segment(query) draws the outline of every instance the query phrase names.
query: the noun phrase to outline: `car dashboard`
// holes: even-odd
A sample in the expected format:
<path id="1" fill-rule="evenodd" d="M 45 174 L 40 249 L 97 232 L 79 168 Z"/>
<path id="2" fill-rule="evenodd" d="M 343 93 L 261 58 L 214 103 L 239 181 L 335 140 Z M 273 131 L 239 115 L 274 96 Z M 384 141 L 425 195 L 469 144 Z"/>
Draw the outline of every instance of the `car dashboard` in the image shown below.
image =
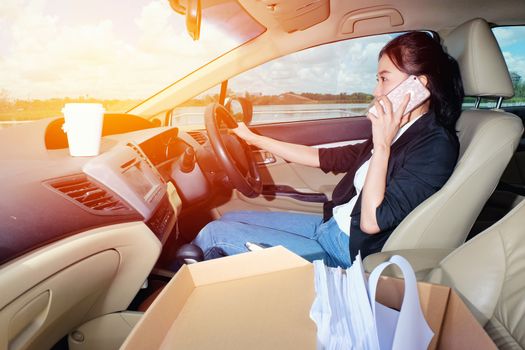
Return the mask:
<path id="1" fill-rule="evenodd" d="M 135 221 L 144 221 L 163 245 L 172 232 L 181 209 L 182 200 L 180 194 L 189 202 L 205 198 L 208 186 L 205 178 L 197 163 L 190 173 L 179 170 L 181 159 L 186 149 L 201 147 L 191 136 L 173 127 L 159 127 L 102 137 L 100 155 L 93 157 L 71 157 L 67 148 L 49 149 L 45 146 L 46 130 L 49 120 L 43 120 L 3 131 L 7 136 L 0 141 L 2 145 L 0 188 L 3 192 L 0 226 L 0 265 L 42 246 L 94 228 Z M 15 149 L 6 146 L 15 139 L 27 139 L 28 133 L 36 135 L 32 141 Z"/>

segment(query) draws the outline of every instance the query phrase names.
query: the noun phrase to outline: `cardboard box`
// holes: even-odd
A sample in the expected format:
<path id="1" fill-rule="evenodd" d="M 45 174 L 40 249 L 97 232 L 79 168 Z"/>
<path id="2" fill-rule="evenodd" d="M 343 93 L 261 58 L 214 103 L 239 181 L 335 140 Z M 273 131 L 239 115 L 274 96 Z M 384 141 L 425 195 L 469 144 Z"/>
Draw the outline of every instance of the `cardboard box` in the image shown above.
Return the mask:
<path id="1" fill-rule="evenodd" d="M 178 272 L 151 306 L 123 344 L 122 349 L 299 349 L 316 349 L 316 325 L 308 316 L 314 297 L 313 265 L 282 247 L 272 248 L 186 266 Z M 497 349 L 493 343 L 454 291 L 444 286 L 419 283 L 418 287 L 422 309 L 428 322 L 435 334 L 429 349 Z M 385 305 L 396 308 L 400 306 L 403 293 L 403 281 L 384 277 L 380 283 L 377 299 Z"/>

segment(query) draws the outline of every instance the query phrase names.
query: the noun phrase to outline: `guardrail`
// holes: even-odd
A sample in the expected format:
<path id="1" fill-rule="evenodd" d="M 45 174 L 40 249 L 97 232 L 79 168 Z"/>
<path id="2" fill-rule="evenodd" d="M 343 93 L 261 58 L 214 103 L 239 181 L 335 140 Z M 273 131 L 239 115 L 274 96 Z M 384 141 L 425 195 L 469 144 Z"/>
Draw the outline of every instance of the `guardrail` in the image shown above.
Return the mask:
<path id="1" fill-rule="evenodd" d="M 253 110 L 253 122 L 259 123 L 272 122 L 285 122 L 303 120 L 324 119 L 329 118 L 346 117 L 359 116 L 363 115 L 367 108 L 368 104 L 358 104 L 345 108 L 318 108 L 296 109 L 276 109 L 270 108 L 266 109 L 262 108 Z M 182 125 L 189 124 L 202 123 L 204 110 L 204 106 L 202 109 L 197 109 L 189 111 L 182 110 L 180 111 L 175 110 L 173 114 L 171 123 L 175 122 Z"/>
<path id="2" fill-rule="evenodd" d="M 33 120 L 22 120 L 18 121 L 14 120 L 15 121 L 0 121 L 0 129 L 5 128 L 19 124 L 21 124 L 33 122 Z"/>

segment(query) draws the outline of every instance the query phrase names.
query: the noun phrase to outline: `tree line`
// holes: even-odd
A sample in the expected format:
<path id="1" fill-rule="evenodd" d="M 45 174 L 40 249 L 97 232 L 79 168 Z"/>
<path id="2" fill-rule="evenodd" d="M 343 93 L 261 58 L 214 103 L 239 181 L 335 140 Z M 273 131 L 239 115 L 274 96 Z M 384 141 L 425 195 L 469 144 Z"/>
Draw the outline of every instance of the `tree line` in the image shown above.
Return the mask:
<path id="1" fill-rule="evenodd" d="M 68 97 L 62 98 L 43 99 L 21 100 L 11 100 L 5 91 L 0 91 L 0 120 L 32 120 L 57 116 L 62 116 L 62 109 L 66 103 L 98 103 L 102 104 L 107 112 L 124 112 L 130 109 L 141 102 L 137 100 L 100 99 L 85 97 L 72 98 Z"/>
<path id="2" fill-rule="evenodd" d="M 100 99 L 85 97 L 70 98 L 34 99 L 29 100 L 11 99 L 6 90 L 0 90 L 0 120 L 29 120 L 62 115 L 61 110 L 66 103 L 82 102 L 87 103 L 102 103 L 107 112 L 125 112 L 141 102 L 140 100 L 128 99 L 123 100 L 115 99 Z M 347 103 L 370 103 L 374 97 L 370 94 L 359 92 L 349 94 L 344 92 L 336 94 L 306 92 L 296 93 L 292 91 L 274 95 L 258 93 L 236 93 L 229 89 L 228 96 L 242 96 L 248 99 L 255 105 L 303 104 L 310 104 L 321 103 L 325 104 L 334 103 L 340 104 Z M 509 101 L 525 102 L 525 79 L 516 72 L 510 72 L 511 79 L 514 87 L 514 97 Z M 208 94 L 195 97 L 185 102 L 180 106 L 205 106 L 219 100 L 218 94 Z"/>
<path id="3" fill-rule="evenodd" d="M 524 101 L 522 100 L 525 99 L 525 81 L 522 81 L 522 76 L 515 72 L 510 72 L 510 74 L 514 89 L 514 97 L 520 99 L 520 101 Z"/>

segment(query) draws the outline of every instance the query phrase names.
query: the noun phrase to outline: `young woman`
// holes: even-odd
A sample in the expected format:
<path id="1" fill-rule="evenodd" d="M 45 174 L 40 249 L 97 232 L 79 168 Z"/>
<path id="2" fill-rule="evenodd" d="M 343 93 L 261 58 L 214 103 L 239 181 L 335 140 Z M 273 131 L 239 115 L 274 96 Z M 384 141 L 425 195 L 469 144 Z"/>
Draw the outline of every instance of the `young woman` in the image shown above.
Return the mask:
<path id="1" fill-rule="evenodd" d="M 324 216 L 290 213 L 245 211 L 228 213 L 204 227 L 193 242 L 203 249 L 206 259 L 246 252 L 251 242 L 262 246 L 282 245 L 309 260 L 324 259 L 327 265 L 348 267 L 359 251 L 363 257 L 380 250 L 393 230 L 414 208 L 442 187 L 452 173 L 458 157 L 459 145 L 455 130 L 455 124 L 461 112 L 463 89 L 457 64 L 429 34 L 421 32 L 412 32 L 396 37 L 380 51 L 377 73 L 377 86 L 374 92 L 377 115 L 367 114 L 372 126 L 372 137 L 364 143 L 335 148 L 320 149 L 278 141 L 253 133 L 242 123 L 232 131 L 249 143 L 266 150 L 289 161 L 320 168 L 325 172 L 347 172 L 335 189 L 330 202 L 324 203 Z M 429 98 L 409 113 L 404 113 L 410 97 L 406 95 L 399 109 L 394 110 L 386 94 L 410 76 L 416 75 L 431 93 Z"/>

